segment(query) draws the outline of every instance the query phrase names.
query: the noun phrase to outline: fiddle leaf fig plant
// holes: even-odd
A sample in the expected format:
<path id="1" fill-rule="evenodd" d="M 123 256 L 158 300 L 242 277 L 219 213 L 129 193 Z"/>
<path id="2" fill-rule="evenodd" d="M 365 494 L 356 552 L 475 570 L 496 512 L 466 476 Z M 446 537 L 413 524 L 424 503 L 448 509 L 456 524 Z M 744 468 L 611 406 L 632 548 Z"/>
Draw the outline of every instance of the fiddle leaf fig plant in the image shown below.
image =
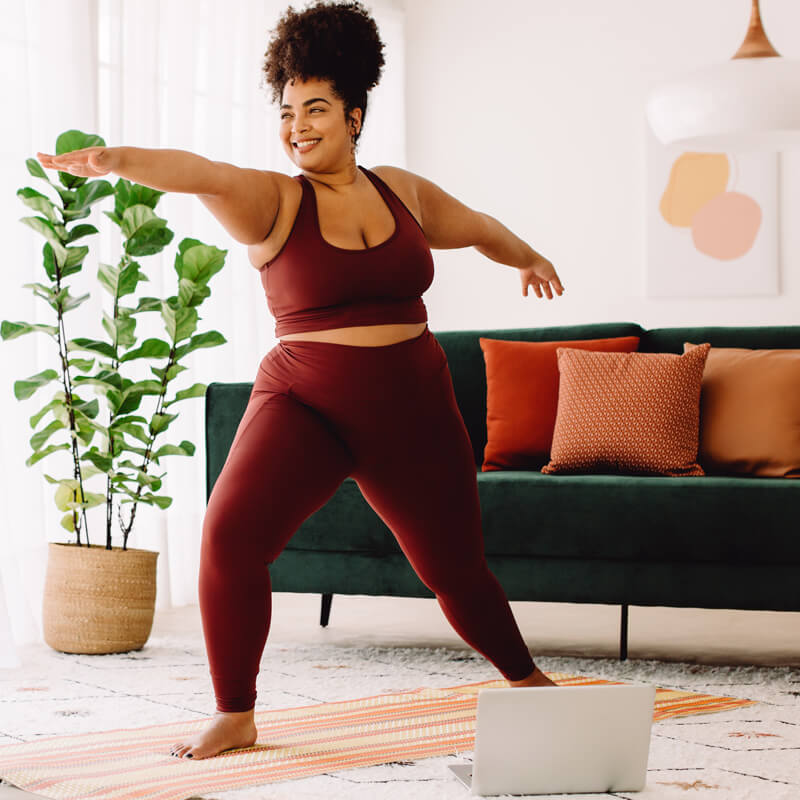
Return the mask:
<path id="1" fill-rule="evenodd" d="M 180 362 L 194 350 L 222 345 L 227 341 L 217 330 L 198 332 L 198 308 L 210 295 L 209 281 L 223 267 L 227 251 L 184 237 L 174 258 L 176 293 L 165 298 L 138 295 L 138 287 L 149 280 L 138 259 L 162 252 L 175 235 L 154 211 L 163 192 L 120 178 L 114 186 L 105 179 L 93 180 L 59 171 L 56 184 L 33 157 L 25 161 L 30 175 L 46 182 L 58 195 L 58 202 L 28 186 L 17 191 L 19 199 L 38 214 L 20 219 L 45 239 L 42 252 L 43 282 L 23 284 L 44 301 L 51 318 L 45 322 L 3 321 L 0 326 L 2 340 L 11 340 L 30 333 L 42 333 L 53 342 L 53 366 L 14 383 L 14 394 L 21 401 L 48 387 L 55 389 L 43 406 L 30 417 L 32 453 L 25 462 L 29 466 L 62 451 L 70 453 L 68 477 L 44 476 L 55 487 L 55 505 L 64 513 L 60 524 L 89 545 L 86 509 L 105 504 L 106 549 L 110 549 L 115 508 L 125 550 L 139 502 L 166 509 L 173 499 L 161 492 L 164 476 L 161 461 L 168 456 L 193 456 L 196 446 L 189 441 L 161 443 L 178 414 L 177 403 L 205 395 L 206 385 L 200 382 L 175 391 L 173 381 L 188 368 Z M 67 315 L 90 298 L 91 292 L 80 294 L 67 279 L 82 272 L 90 247 L 73 243 L 99 232 L 95 225 L 74 223 L 89 216 L 94 204 L 109 196 L 114 198 L 114 210 L 101 212 L 119 227 L 124 243 L 117 264 L 99 263 L 95 287 L 103 292 L 101 328 L 106 336 L 78 336 Z M 56 154 L 105 145 L 100 137 L 72 129 L 57 137 Z M 160 315 L 164 336 L 139 340 L 136 335 L 137 317 L 148 312 Z M 129 504 L 127 519 L 122 508 Z"/>

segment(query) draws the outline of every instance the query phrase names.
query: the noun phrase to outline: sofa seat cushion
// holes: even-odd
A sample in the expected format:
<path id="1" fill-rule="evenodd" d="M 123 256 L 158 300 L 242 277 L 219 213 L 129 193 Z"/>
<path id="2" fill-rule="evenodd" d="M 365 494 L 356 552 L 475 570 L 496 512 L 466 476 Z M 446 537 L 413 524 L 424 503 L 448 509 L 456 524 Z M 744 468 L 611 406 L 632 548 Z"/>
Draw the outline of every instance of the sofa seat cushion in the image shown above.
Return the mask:
<path id="1" fill-rule="evenodd" d="M 800 563 L 800 538 L 797 534 L 797 516 L 800 505 L 800 483 L 779 478 L 708 476 L 686 477 L 641 476 L 602 474 L 580 475 L 549 475 L 534 471 L 506 471 L 478 472 L 485 550 L 488 555 L 667 561 L 739 563 Z"/>

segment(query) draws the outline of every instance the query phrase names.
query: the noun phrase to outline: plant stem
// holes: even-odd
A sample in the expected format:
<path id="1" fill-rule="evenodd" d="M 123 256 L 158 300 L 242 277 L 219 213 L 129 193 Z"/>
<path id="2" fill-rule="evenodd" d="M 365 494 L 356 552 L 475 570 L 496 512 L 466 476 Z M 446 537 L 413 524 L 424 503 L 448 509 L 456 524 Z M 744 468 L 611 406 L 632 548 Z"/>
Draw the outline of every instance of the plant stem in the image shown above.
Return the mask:
<path id="1" fill-rule="evenodd" d="M 82 477 L 78 447 L 76 423 L 73 405 L 72 386 L 70 376 L 66 345 L 67 340 L 64 325 L 62 305 L 60 299 L 57 304 L 58 326 L 58 339 L 59 355 L 61 360 L 62 380 L 70 423 L 69 428 L 73 460 L 73 477 L 78 480 L 81 499 L 85 497 L 83 490 Z M 77 545 L 81 546 L 80 532 L 81 528 L 78 511 L 73 508 L 73 528 L 77 535 Z M 87 546 L 89 546 L 88 525 L 85 507 L 81 509 L 86 537 Z M 61 291 L 61 270 L 56 262 L 56 282 L 57 292 Z"/>
<path id="2" fill-rule="evenodd" d="M 163 406 L 168 380 L 168 372 L 174 362 L 176 347 L 176 342 L 173 341 L 166 365 L 162 377 L 161 386 L 161 390 L 158 396 L 156 408 L 154 415 L 163 413 Z M 136 498 L 132 504 L 131 515 L 127 526 L 123 528 L 124 542 L 126 541 L 134 522 L 138 501 L 142 490 L 142 486 L 140 483 L 136 492 Z M 146 448 L 142 464 L 140 468 L 143 473 L 146 473 L 152 451 L 154 441 L 158 433 L 152 433 Z"/>
<path id="3" fill-rule="evenodd" d="M 112 547 L 111 539 L 112 535 L 113 501 L 114 491 L 111 476 L 107 475 L 106 502 L 106 549 L 111 551 Z M 113 343 L 114 355 L 112 361 L 112 367 L 115 372 L 119 369 L 118 339 L 118 330 L 116 324 L 118 316 L 119 300 L 119 280 L 118 278 L 114 301 L 113 317 L 114 325 L 114 339 Z M 109 418 L 108 455 L 112 460 L 114 455 L 114 444 L 111 426 L 116 415 L 109 405 Z M 123 255 L 118 265 L 119 275 L 130 260 L 127 255 Z M 126 550 L 127 535 L 123 542 L 123 550 Z"/>

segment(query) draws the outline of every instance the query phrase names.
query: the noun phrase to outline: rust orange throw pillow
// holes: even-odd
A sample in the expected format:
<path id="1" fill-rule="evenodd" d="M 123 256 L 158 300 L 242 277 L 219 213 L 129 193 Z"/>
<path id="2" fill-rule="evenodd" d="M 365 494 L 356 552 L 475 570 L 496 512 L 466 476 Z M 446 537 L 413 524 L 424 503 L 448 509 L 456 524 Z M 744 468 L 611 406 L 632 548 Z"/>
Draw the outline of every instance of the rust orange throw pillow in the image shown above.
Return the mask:
<path id="1" fill-rule="evenodd" d="M 706 474 L 697 462 L 699 431 L 699 406 L 703 371 L 710 344 L 704 343 L 690 349 L 682 355 L 667 353 L 605 353 L 565 348 L 557 349 L 560 382 L 558 406 L 550 462 L 541 469 L 542 473 L 611 472 L 654 474 L 672 476 L 700 476 Z"/>
<path id="2" fill-rule="evenodd" d="M 638 350 L 639 336 L 601 339 L 529 342 L 502 340 L 479 337 L 486 367 L 487 395 L 487 442 L 481 471 L 508 469 L 540 469 L 549 459 L 558 402 L 559 374 L 556 352 L 557 347 L 572 346 L 592 350 L 630 352 Z"/>
<path id="3" fill-rule="evenodd" d="M 709 474 L 744 474 L 769 477 L 800 477 L 800 350 L 728 348 L 711 347 L 702 380 L 700 407 L 700 435 L 698 460 Z M 696 345 L 684 342 L 685 351 Z"/>

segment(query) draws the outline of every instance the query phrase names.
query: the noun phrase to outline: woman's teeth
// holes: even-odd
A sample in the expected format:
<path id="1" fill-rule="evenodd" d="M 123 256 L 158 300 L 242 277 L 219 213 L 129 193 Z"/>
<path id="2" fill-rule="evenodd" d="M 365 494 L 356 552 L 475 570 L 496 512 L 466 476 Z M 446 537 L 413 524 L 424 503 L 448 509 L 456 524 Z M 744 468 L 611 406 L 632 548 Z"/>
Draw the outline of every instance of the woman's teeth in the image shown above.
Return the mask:
<path id="1" fill-rule="evenodd" d="M 316 139 L 307 143 L 294 143 L 297 149 L 302 152 L 309 150 L 315 146 L 320 140 Z"/>

